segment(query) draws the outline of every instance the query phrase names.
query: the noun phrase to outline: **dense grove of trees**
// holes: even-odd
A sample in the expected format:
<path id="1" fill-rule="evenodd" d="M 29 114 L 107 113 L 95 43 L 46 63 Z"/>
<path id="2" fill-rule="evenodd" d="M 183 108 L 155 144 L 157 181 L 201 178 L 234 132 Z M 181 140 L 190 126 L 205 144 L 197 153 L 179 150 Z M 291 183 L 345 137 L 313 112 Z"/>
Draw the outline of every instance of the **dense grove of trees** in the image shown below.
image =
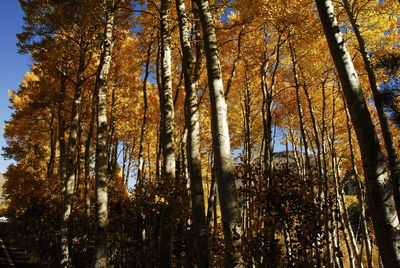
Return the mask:
<path id="1" fill-rule="evenodd" d="M 218 0 L 19 0 L 25 13 L 23 30 L 18 35 L 20 52 L 29 54 L 33 60 L 30 72 L 26 73 L 18 91 L 9 93 L 13 117 L 6 123 L 4 156 L 15 161 L 7 169 L 5 189 L 8 205 L 3 214 L 8 217 L 32 250 L 32 256 L 51 267 L 377 267 L 400 267 L 400 235 L 399 98 L 399 2 L 394 0 L 318 0 L 314 1 Z"/>

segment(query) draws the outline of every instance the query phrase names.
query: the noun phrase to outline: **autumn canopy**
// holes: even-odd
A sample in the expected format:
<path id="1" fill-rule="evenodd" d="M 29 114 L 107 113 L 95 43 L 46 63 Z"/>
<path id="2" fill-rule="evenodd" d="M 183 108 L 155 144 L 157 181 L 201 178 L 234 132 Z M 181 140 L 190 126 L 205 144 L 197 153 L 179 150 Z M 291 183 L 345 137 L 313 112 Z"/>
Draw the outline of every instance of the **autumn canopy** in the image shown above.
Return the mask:
<path id="1" fill-rule="evenodd" d="M 327 267 L 400 267 L 400 168 L 399 164 L 400 88 L 399 76 L 400 64 L 399 38 L 400 2 L 393 0 L 317 0 L 313 1 L 221 0 L 19 0 L 25 14 L 23 30 L 17 34 L 20 53 L 29 54 L 33 60 L 30 72 L 26 73 L 18 91 L 9 93 L 13 115 L 6 124 L 4 156 L 15 161 L 7 170 L 5 188 L 7 203 L 0 213 L 10 219 L 16 232 L 37 261 L 50 267 Z"/>

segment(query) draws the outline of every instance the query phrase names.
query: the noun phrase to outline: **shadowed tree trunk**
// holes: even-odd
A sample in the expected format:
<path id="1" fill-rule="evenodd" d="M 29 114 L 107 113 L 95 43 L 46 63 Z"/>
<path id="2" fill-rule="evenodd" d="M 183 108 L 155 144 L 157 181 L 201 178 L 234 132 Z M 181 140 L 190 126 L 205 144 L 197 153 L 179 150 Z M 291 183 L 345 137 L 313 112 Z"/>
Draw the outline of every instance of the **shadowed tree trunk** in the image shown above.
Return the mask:
<path id="1" fill-rule="evenodd" d="M 191 41 L 188 18 L 186 12 L 185 2 L 182 0 L 176 0 L 176 5 L 179 21 L 181 44 L 183 56 L 182 58 L 186 93 L 185 105 L 186 113 L 186 125 L 188 130 L 187 143 L 187 148 L 188 166 L 190 177 L 190 186 L 192 214 L 194 236 L 198 267 L 204 268 L 209 266 L 208 245 L 207 237 L 208 239 L 204 200 L 204 195 L 201 170 L 200 139 L 199 106 L 198 105 L 197 91 L 195 77 L 194 58 L 192 54 Z"/>
<path id="2" fill-rule="evenodd" d="M 81 48 L 81 54 L 79 60 L 79 65 L 77 73 L 77 79 L 74 96 L 72 104 L 72 109 L 70 125 L 70 130 L 66 150 L 65 176 L 64 187 L 65 188 L 63 201 L 62 205 L 63 207 L 61 237 L 61 245 L 62 249 L 61 264 L 62 267 L 69 267 L 71 260 L 68 235 L 69 231 L 69 221 L 71 213 L 73 197 L 75 188 L 76 176 L 76 170 L 77 160 L 76 156 L 78 147 L 77 143 L 80 120 L 80 115 L 83 81 L 85 62 L 85 52 L 83 48 Z"/>
<path id="3" fill-rule="evenodd" d="M 47 177 L 50 178 L 51 178 L 54 172 L 55 158 L 56 148 L 56 144 L 57 134 L 56 130 L 54 126 L 54 120 L 55 116 L 53 111 L 51 114 L 49 125 L 50 131 L 50 155 L 49 160 L 47 166 Z"/>
<path id="4" fill-rule="evenodd" d="M 346 118 L 346 124 L 350 154 L 351 165 L 357 185 L 357 196 L 359 204 L 361 230 L 363 239 L 366 246 L 366 250 L 367 262 L 369 268 L 374 267 L 373 263 L 372 254 L 372 249 L 371 242 L 369 237 L 367 220 L 366 219 L 366 214 L 365 201 L 363 193 L 363 188 L 357 171 L 356 164 L 356 159 L 354 153 L 352 134 L 351 128 L 350 117 L 347 106 L 344 99 L 344 102 Z M 359 262 L 363 261 L 362 260 L 362 250 L 360 250 Z"/>
<path id="5" fill-rule="evenodd" d="M 378 245 L 384 266 L 387 267 L 400 267 L 400 237 L 399 222 L 393 198 L 392 191 L 384 157 L 382 153 L 373 123 L 365 101 L 355 68 L 354 67 L 350 56 L 345 46 L 334 12 L 332 1 L 328 0 L 316 0 L 317 7 L 321 21 L 335 65 L 339 75 L 346 101 L 358 140 L 360 148 L 366 184 L 368 200 Z"/>
<path id="6" fill-rule="evenodd" d="M 111 54 L 113 43 L 113 28 L 114 14 L 107 5 L 107 1 L 105 1 L 104 13 L 105 19 L 105 27 L 99 69 L 97 84 L 98 89 L 97 102 L 97 128 L 96 151 L 95 176 L 96 200 L 96 208 L 95 212 L 96 226 L 96 238 L 94 254 L 93 267 L 100 268 L 107 267 L 107 233 L 109 220 L 108 215 L 108 188 L 107 190 L 108 176 L 107 169 L 108 165 L 107 160 L 108 160 L 107 135 L 108 127 L 106 106 L 107 108 L 108 75 L 111 63 Z"/>
<path id="7" fill-rule="evenodd" d="M 211 119 L 213 146 L 215 164 L 223 226 L 225 245 L 225 267 L 243 267 L 242 260 L 242 255 L 239 250 L 242 243 L 241 236 L 243 232 L 242 227 L 241 213 L 239 206 L 234 178 L 234 169 L 231 156 L 230 141 L 227 117 L 227 106 L 225 101 L 220 62 L 217 44 L 217 39 L 208 0 L 195 0 L 199 9 L 200 20 L 202 27 L 205 52 L 207 61 L 208 79 L 212 114 Z"/>
<path id="8" fill-rule="evenodd" d="M 171 72 L 171 50 L 170 46 L 171 40 L 169 29 L 169 16 L 170 0 L 161 0 L 160 18 L 161 57 L 160 80 L 161 78 L 160 97 L 160 102 L 162 138 L 161 142 L 162 146 L 163 161 L 161 182 L 166 190 L 173 188 L 166 186 L 173 184 L 176 178 L 176 161 L 175 152 L 174 129 L 174 111 Z M 168 203 L 165 207 L 161 209 L 159 249 L 158 254 L 158 259 L 159 267 L 172 267 L 173 232 L 173 226 L 174 222 L 172 218 L 173 214 L 171 203 L 173 200 L 168 196 L 172 193 L 167 193 L 166 199 Z"/>
<path id="9" fill-rule="evenodd" d="M 150 61 L 152 44 L 154 43 L 153 36 L 151 36 L 150 39 L 148 46 L 146 58 L 145 69 L 145 75 L 143 81 L 143 101 L 144 105 L 143 110 L 143 118 L 140 137 L 139 148 L 139 152 L 138 157 L 139 161 L 137 175 L 137 183 L 142 183 L 143 169 L 144 164 L 143 153 L 144 150 L 143 147 L 146 131 L 147 124 L 148 110 L 147 89 L 147 82 L 149 74 Z"/>

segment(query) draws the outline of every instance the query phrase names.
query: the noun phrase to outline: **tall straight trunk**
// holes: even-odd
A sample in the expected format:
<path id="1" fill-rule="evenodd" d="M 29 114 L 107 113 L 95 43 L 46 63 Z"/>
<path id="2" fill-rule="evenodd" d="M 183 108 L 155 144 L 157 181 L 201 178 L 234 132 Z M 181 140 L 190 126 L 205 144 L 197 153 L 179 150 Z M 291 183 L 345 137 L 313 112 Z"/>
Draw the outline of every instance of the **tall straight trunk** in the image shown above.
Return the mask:
<path id="1" fill-rule="evenodd" d="M 84 224 L 83 228 L 84 232 L 83 237 L 84 248 L 83 250 L 87 255 L 90 246 L 89 242 L 90 242 L 89 236 L 90 228 L 91 205 L 90 186 L 91 177 L 90 174 L 90 160 L 91 154 L 90 154 L 93 136 L 96 112 L 97 87 L 95 87 L 92 98 L 91 104 L 90 119 L 88 131 L 85 142 L 84 149 L 84 183 L 83 188 L 84 216 L 83 224 Z M 84 261 L 85 265 L 90 265 L 89 258 Z"/>
<path id="2" fill-rule="evenodd" d="M 216 188 L 215 173 L 213 165 L 211 168 L 211 179 L 208 198 L 207 204 L 208 204 L 207 208 L 207 212 L 206 219 L 208 228 L 210 231 L 212 226 L 213 210 L 214 204 L 216 201 L 216 193 L 217 189 Z M 212 163 L 209 164 L 212 165 Z"/>
<path id="3" fill-rule="evenodd" d="M 128 157 L 129 146 L 126 141 L 127 140 L 123 140 L 122 145 L 122 169 L 121 174 L 124 185 L 126 185 L 126 176 L 125 178 L 126 170 L 126 165 Z"/>
<path id="4" fill-rule="evenodd" d="M 344 99 L 343 101 L 345 106 L 346 118 L 346 124 L 348 137 L 348 141 L 350 153 L 351 166 L 354 174 L 354 178 L 357 184 L 357 194 L 359 205 L 362 236 L 366 247 L 366 252 L 368 268 L 374 267 L 373 263 L 372 254 L 372 248 L 370 238 L 369 240 L 368 226 L 366 218 L 365 199 L 364 201 L 363 189 L 356 167 L 356 162 L 354 152 L 353 141 L 352 136 L 351 125 L 349 121 L 350 117 L 349 112 Z M 359 262 L 362 262 L 362 250 L 360 250 Z"/>
<path id="5" fill-rule="evenodd" d="M 107 125 L 108 125 L 107 142 L 107 171 L 110 177 L 114 176 L 113 175 L 113 158 L 115 149 L 115 145 L 114 147 L 116 137 L 115 136 L 115 111 L 116 99 L 115 101 L 116 95 L 116 87 L 113 85 L 111 88 L 111 95 L 110 110 L 109 117 Z M 118 70 L 115 71 L 118 73 Z"/>
<path id="6" fill-rule="evenodd" d="M 64 72 L 61 76 L 60 85 L 60 102 L 58 108 L 58 131 L 59 153 L 59 173 L 61 189 L 61 203 L 64 204 L 65 195 L 66 189 L 65 181 L 66 167 L 66 153 L 65 130 L 66 123 L 65 120 L 65 110 L 63 102 L 66 94 L 66 76 Z M 65 266 L 69 265 L 68 239 L 67 232 L 63 220 L 64 218 L 62 213 L 61 220 L 61 226 L 62 237 L 60 253 L 61 255 L 60 263 L 61 261 L 61 266 Z M 60 212 L 63 213 L 64 209 Z"/>
<path id="7" fill-rule="evenodd" d="M 60 81 L 60 98 L 57 112 L 58 122 L 58 132 L 59 154 L 59 173 L 61 189 L 61 195 L 64 199 L 65 185 L 64 183 L 65 179 L 65 167 L 66 151 L 65 130 L 66 126 L 65 117 L 65 109 L 63 101 L 64 101 L 66 94 L 66 77 L 65 73 L 62 73 Z"/>
<path id="8" fill-rule="evenodd" d="M 237 38 L 237 51 L 236 56 L 233 63 L 232 68 L 230 72 L 230 76 L 229 77 L 226 86 L 225 97 L 227 100 L 232 84 L 232 82 L 235 77 L 236 69 L 239 63 L 239 61 L 241 57 L 241 43 L 242 37 L 244 30 L 244 25 L 242 26 Z"/>
<path id="9" fill-rule="evenodd" d="M 91 114 L 90 118 L 89 127 L 85 143 L 84 162 L 84 194 L 85 226 L 85 230 L 87 236 L 89 231 L 90 211 L 90 207 L 91 203 L 90 196 L 90 153 L 92 140 L 93 136 L 96 113 L 97 95 L 97 86 L 93 93 L 91 108 Z"/>
<path id="10" fill-rule="evenodd" d="M 327 262 L 328 268 L 332 266 L 333 255 L 332 250 L 332 241 L 331 236 L 329 231 L 330 229 L 329 220 L 330 215 L 329 190 L 329 183 L 327 162 L 326 151 L 326 143 L 327 129 L 325 117 L 326 117 L 326 89 L 323 84 L 322 91 L 322 101 L 323 101 L 322 105 L 321 126 L 321 138 L 322 144 L 321 144 L 323 175 L 322 174 L 323 180 L 323 187 L 321 202 L 321 209 L 324 209 L 324 222 L 323 222 L 327 235 L 323 237 L 325 237 L 326 250 L 328 259 L 328 264 Z"/>
<path id="11" fill-rule="evenodd" d="M 107 166 L 108 155 L 107 140 L 108 129 L 107 120 L 107 115 L 106 106 L 107 108 L 108 74 L 110 69 L 113 43 L 113 29 L 114 13 L 107 6 L 107 1 L 105 1 L 104 13 L 105 19 L 105 27 L 103 39 L 102 49 L 99 67 L 99 72 L 97 82 L 98 93 L 97 96 L 97 129 L 96 150 L 95 171 L 96 205 L 95 215 L 96 233 L 96 239 L 94 253 L 93 267 L 100 268 L 107 267 L 107 233 L 109 220 L 108 215 L 108 190 L 107 185 L 108 181 Z"/>
<path id="12" fill-rule="evenodd" d="M 336 106 L 336 102 L 335 93 L 333 90 L 332 95 L 332 113 L 331 130 L 332 134 L 330 139 L 328 139 L 330 147 L 333 183 L 337 209 L 338 217 L 343 228 L 342 232 L 345 240 L 348 252 L 349 258 L 350 266 L 354 268 L 356 264 L 355 262 L 358 261 L 358 254 L 359 254 L 356 241 L 354 235 L 348 216 L 347 210 L 344 197 L 343 189 L 340 180 L 341 175 L 339 169 L 336 151 L 335 144 L 335 140 L 336 130 L 335 126 Z M 361 263 L 357 263 L 357 267 L 363 267 Z"/>
<path id="13" fill-rule="evenodd" d="M 49 161 L 47 165 L 47 177 L 50 178 L 51 178 L 54 172 L 55 159 L 56 149 L 56 144 L 57 134 L 56 130 L 54 126 L 54 120 L 55 116 L 52 112 L 49 124 L 50 132 L 50 154 Z"/>
<path id="14" fill-rule="evenodd" d="M 231 156 L 230 141 L 227 117 L 227 106 L 225 101 L 220 62 L 217 44 L 217 39 L 208 0 L 196 0 L 199 9 L 200 21 L 202 26 L 204 45 L 207 62 L 208 80 L 212 114 L 211 123 L 215 164 L 223 226 L 225 245 L 225 267 L 243 267 L 240 249 L 242 244 L 241 236 L 243 232 L 241 216 L 234 178 L 234 169 Z"/>
<path id="15" fill-rule="evenodd" d="M 265 172 L 268 178 L 272 177 L 273 163 L 273 148 L 272 119 L 273 95 L 275 90 L 275 86 L 277 77 L 277 72 L 280 65 L 281 57 L 280 51 L 282 46 L 286 40 L 282 40 L 282 35 L 283 33 L 279 30 L 277 42 L 274 48 L 273 52 L 268 55 L 267 50 L 263 53 L 263 61 L 261 67 L 261 89 L 263 98 L 262 107 L 263 134 L 264 142 L 264 160 Z M 269 65 L 273 65 L 270 84 L 268 84 L 267 77 Z M 263 33 L 266 44 L 269 39 L 266 29 L 263 26 Z M 270 57 L 275 54 L 275 62 L 269 64 Z M 269 179 L 269 183 L 271 180 Z"/>
<path id="16" fill-rule="evenodd" d="M 191 208 L 195 246 L 197 257 L 197 262 L 199 267 L 204 268 L 209 266 L 208 245 L 208 233 L 205 213 L 204 196 L 201 168 L 200 141 L 200 136 L 199 109 L 195 76 L 194 59 L 190 42 L 191 38 L 189 28 L 189 21 L 187 16 L 185 4 L 184 0 L 176 0 L 176 6 L 179 22 L 181 44 L 183 56 L 182 59 L 186 93 L 185 105 L 186 113 L 186 125 L 188 130 L 187 141 L 187 159 L 190 178 Z"/>
<path id="17" fill-rule="evenodd" d="M 302 175 L 305 176 L 310 173 L 311 172 L 310 161 L 308 151 L 308 145 L 304 124 L 304 118 L 302 104 L 300 96 L 300 85 L 298 76 L 297 65 L 297 59 L 295 53 L 295 51 L 291 42 L 289 42 L 290 52 L 292 64 L 292 69 L 295 86 L 296 99 L 299 119 L 301 138 L 302 136 L 302 142 L 304 147 L 305 159 L 305 173 Z M 306 179 L 305 177 L 303 178 Z"/>
<path id="18" fill-rule="evenodd" d="M 161 18 L 160 21 L 161 55 L 161 73 L 160 102 L 160 109 L 162 117 L 162 151 L 163 155 L 162 178 L 162 184 L 168 189 L 172 190 L 172 187 L 166 187 L 169 185 L 175 183 L 176 175 L 176 161 L 175 152 L 174 129 L 174 111 L 172 87 L 171 60 L 171 48 L 170 46 L 171 40 L 169 28 L 169 16 L 170 0 L 162 0 L 161 3 L 160 14 Z M 172 206 L 169 205 L 162 209 L 160 223 L 160 236 L 158 256 L 159 267 L 171 267 L 172 263 L 173 231 L 174 222 L 172 218 Z M 172 201 L 174 200 L 169 200 L 170 205 Z"/>
<path id="19" fill-rule="evenodd" d="M 272 170 L 272 156 L 273 152 L 272 139 L 272 113 L 271 109 L 272 103 L 272 97 L 270 93 L 267 88 L 267 65 L 268 63 L 266 58 L 261 67 L 261 89 L 263 97 L 262 106 L 262 111 L 263 133 L 264 149 L 262 153 L 263 155 L 263 163 L 265 167 L 266 173 L 270 175 L 270 173 Z"/>
<path id="20" fill-rule="evenodd" d="M 387 153 L 391 180 L 393 187 L 393 193 L 397 210 L 397 214 L 400 215 L 400 168 L 398 158 L 389 125 L 387 116 L 385 111 L 373 65 L 369 56 L 364 39 L 361 33 L 360 28 L 357 22 L 352 9 L 348 0 L 342 0 L 347 14 L 357 39 L 359 46 L 359 50 L 362 56 L 364 63 L 365 64 L 371 90 L 373 94 L 374 101 L 381 127 L 382 135 Z"/>
<path id="21" fill-rule="evenodd" d="M 316 161 L 319 175 L 317 179 L 318 185 L 318 196 L 320 196 L 322 189 L 320 186 L 322 185 L 321 180 L 322 173 L 321 152 L 321 145 L 318 128 L 317 123 L 317 121 L 315 117 L 314 109 L 312 104 L 312 100 L 308 91 L 308 88 L 305 84 L 303 88 L 307 100 L 309 113 L 311 118 L 312 126 L 314 134 L 314 139 L 317 153 L 316 156 Z M 326 80 L 325 79 L 322 83 L 323 87 L 325 87 Z"/>
<path id="22" fill-rule="evenodd" d="M 317 7 L 321 21 L 336 68 L 338 72 L 342 87 L 360 147 L 367 190 L 368 200 L 376 236 L 383 264 L 387 267 L 400 267 L 400 234 L 399 221 L 395 206 L 388 174 L 386 168 L 385 160 L 383 156 L 373 123 L 365 101 L 359 81 L 350 56 L 346 48 L 336 19 L 334 15 L 334 8 L 331 0 L 316 0 Z"/>
<path id="23" fill-rule="evenodd" d="M 62 219 L 61 242 L 62 251 L 61 254 L 61 267 L 69 267 L 71 260 L 68 235 L 69 231 L 69 221 L 71 213 L 73 197 L 75 188 L 76 176 L 76 168 L 77 162 L 76 156 L 78 147 L 77 143 L 80 120 L 80 115 L 82 91 L 85 60 L 85 52 L 81 50 L 75 92 L 72 104 L 72 109 L 70 125 L 70 130 L 66 150 L 66 175 L 64 183 L 65 187 L 64 196 L 62 206 Z"/>
<path id="24" fill-rule="evenodd" d="M 244 95 L 243 102 L 243 110 L 244 124 L 243 122 L 244 127 L 243 127 L 245 134 L 244 143 L 245 159 L 245 163 L 249 165 L 251 164 L 252 156 L 252 152 L 251 131 L 251 100 L 250 87 L 248 73 L 249 72 L 245 71 L 244 88 L 243 97 Z M 248 68 L 245 69 L 248 70 Z"/>
<path id="25" fill-rule="evenodd" d="M 148 47 L 146 57 L 145 69 L 145 73 L 143 81 L 143 86 L 142 90 L 143 94 L 143 117 L 140 136 L 139 147 L 138 159 L 139 159 L 137 175 L 137 183 L 141 183 L 142 181 L 144 162 L 143 156 L 144 146 L 144 141 L 146 132 L 148 113 L 147 87 L 147 82 L 149 74 L 150 61 L 152 45 L 154 41 L 152 36 L 151 35 L 150 40 Z"/>

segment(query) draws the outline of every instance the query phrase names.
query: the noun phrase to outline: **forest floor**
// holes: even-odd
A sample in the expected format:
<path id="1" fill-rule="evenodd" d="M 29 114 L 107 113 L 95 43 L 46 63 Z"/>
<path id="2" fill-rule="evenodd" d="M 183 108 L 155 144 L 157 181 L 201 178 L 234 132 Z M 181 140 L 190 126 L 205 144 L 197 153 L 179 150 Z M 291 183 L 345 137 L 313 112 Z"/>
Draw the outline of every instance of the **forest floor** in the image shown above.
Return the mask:
<path id="1" fill-rule="evenodd" d="M 22 268 L 26 267 L 35 268 L 39 268 L 44 267 L 35 263 L 30 259 L 32 259 L 29 255 L 27 249 L 21 248 L 20 243 L 17 243 L 15 236 L 15 232 L 9 222 L 0 222 L 0 267 L 15 267 Z"/>

